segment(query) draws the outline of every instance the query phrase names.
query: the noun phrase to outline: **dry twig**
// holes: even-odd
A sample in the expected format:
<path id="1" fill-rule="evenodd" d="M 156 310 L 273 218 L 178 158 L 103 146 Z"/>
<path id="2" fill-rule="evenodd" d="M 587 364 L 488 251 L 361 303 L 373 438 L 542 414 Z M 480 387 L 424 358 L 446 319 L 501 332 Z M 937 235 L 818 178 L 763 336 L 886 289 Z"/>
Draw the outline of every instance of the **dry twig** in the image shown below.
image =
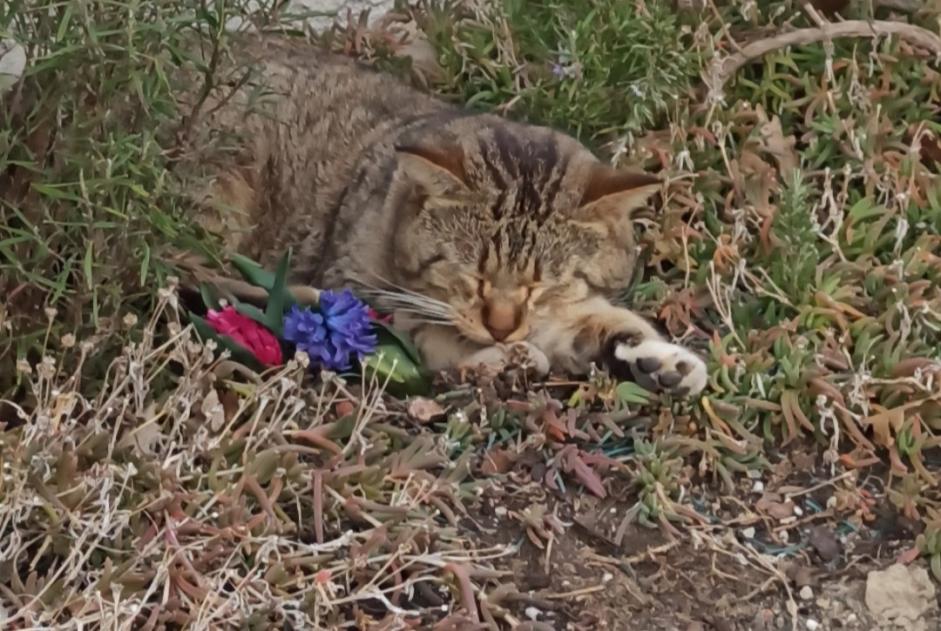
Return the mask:
<path id="1" fill-rule="evenodd" d="M 709 99 L 714 102 L 721 101 L 723 86 L 736 72 L 748 63 L 771 52 L 792 46 L 823 42 L 838 38 L 854 37 L 873 38 L 896 35 L 914 45 L 928 50 L 941 58 L 941 37 L 919 26 L 898 22 L 879 20 L 870 21 L 856 20 L 849 20 L 841 22 L 822 24 L 818 27 L 799 29 L 749 43 L 739 51 L 727 57 L 717 57 L 709 67 L 705 81 L 709 89 Z"/>

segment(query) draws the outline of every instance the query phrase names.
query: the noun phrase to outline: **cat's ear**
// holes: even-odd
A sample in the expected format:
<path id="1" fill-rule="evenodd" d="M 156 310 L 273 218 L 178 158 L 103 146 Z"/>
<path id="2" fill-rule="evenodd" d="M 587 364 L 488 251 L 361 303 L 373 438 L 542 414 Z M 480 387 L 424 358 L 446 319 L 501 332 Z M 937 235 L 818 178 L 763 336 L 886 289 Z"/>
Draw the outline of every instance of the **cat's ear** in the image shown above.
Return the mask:
<path id="1" fill-rule="evenodd" d="M 593 165 L 588 174 L 588 181 L 578 208 L 575 215 L 581 220 L 620 220 L 629 217 L 634 210 L 645 205 L 653 194 L 660 190 L 661 180 L 653 175 L 640 171 L 624 169 L 615 169 L 602 164 Z"/>
<path id="2" fill-rule="evenodd" d="M 404 177 L 430 197 L 448 197 L 467 189 L 465 167 L 462 147 L 455 145 L 399 145 L 395 147 L 401 171 Z"/>

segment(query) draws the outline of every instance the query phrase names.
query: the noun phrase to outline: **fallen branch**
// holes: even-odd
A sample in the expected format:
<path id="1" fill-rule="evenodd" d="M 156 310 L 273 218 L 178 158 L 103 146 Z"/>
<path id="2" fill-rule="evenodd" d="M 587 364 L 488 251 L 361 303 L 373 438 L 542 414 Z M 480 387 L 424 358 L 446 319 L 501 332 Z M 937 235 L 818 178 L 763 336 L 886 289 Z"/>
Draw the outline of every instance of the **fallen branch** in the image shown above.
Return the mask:
<path id="1" fill-rule="evenodd" d="M 753 42 L 741 48 L 741 50 L 727 57 L 715 59 L 708 70 L 705 81 L 709 89 L 709 97 L 712 102 L 720 101 L 725 83 L 740 69 L 748 63 L 765 55 L 770 52 L 792 46 L 823 42 L 838 38 L 854 37 L 873 38 L 896 35 L 914 45 L 928 50 L 941 57 L 941 37 L 924 28 L 910 24 L 898 22 L 877 20 L 873 21 L 850 20 L 834 23 L 826 22 L 818 27 L 800 29 Z"/>

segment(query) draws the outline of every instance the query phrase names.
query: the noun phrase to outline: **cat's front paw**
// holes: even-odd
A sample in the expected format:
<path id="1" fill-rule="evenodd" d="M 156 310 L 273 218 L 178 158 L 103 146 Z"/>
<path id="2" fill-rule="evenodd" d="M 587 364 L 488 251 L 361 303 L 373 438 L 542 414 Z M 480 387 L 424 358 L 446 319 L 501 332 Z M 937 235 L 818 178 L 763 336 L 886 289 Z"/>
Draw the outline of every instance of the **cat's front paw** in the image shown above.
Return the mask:
<path id="1" fill-rule="evenodd" d="M 481 366 L 498 371 L 510 366 L 519 366 L 532 369 L 538 375 L 543 376 L 549 373 L 550 365 L 545 353 L 533 345 L 527 342 L 518 342 L 518 343 L 486 347 L 477 351 L 460 362 L 459 368 L 477 368 Z"/>
<path id="2" fill-rule="evenodd" d="M 615 340 L 610 354 L 608 367 L 614 375 L 621 377 L 629 377 L 644 388 L 655 391 L 665 391 L 678 396 L 693 396 L 701 392 L 707 384 L 708 376 L 706 365 L 699 357 L 682 346 L 659 340 L 645 340 L 635 344 L 630 340 L 619 341 Z"/>

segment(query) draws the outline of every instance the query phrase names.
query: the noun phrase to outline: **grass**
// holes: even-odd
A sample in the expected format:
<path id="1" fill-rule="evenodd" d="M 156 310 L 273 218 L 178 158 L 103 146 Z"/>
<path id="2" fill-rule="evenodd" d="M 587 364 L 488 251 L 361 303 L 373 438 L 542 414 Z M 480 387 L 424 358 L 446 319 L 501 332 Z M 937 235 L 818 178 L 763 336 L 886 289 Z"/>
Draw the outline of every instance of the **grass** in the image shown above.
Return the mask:
<path id="1" fill-rule="evenodd" d="M 915 545 L 941 579 L 941 371 L 941 189 L 939 185 L 941 78 L 929 55 L 899 40 L 845 39 L 775 51 L 741 69 L 724 87 L 724 105 L 709 103 L 702 78 L 714 56 L 787 28 L 811 26 L 811 18 L 790 1 L 683 10 L 661 2 L 594 1 L 429 3 L 398 7 L 402 21 L 339 27 L 323 43 L 405 73 L 410 65 L 398 33 L 410 19 L 431 47 L 430 89 L 466 105 L 568 130 L 609 158 L 663 172 L 672 182 L 662 206 L 641 218 L 648 271 L 627 300 L 710 357 L 711 385 L 700 402 L 651 401 L 642 408 L 658 421 L 641 432 L 624 422 L 638 414 L 636 393 L 598 377 L 563 404 L 544 391 L 522 392 L 491 384 L 476 402 L 465 385 L 438 391 L 446 416 L 418 422 L 405 404 L 382 396 L 378 384 L 357 387 L 329 376 L 312 388 L 296 362 L 262 378 L 202 348 L 179 317 L 169 255 L 181 248 L 215 248 L 188 219 L 189 199 L 176 168 L 189 115 L 175 103 L 180 68 L 212 82 L 214 72 L 187 51 L 195 40 L 212 49 L 225 39 L 223 24 L 246 10 L 237 3 L 174 0 L 158 3 L 45 1 L 0 3 L 0 34 L 22 43 L 30 59 L 25 77 L 0 99 L 0 306 L 0 425 L 0 619 L 18 627 L 111 619 L 117 626 L 307 625 L 322 628 L 361 616 L 397 615 L 426 622 L 480 615 L 507 622 L 511 609 L 494 568 L 516 549 L 469 539 L 458 524 L 502 460 L 535 448 L 557 488 L 627 485 L 636 501 L 628 518 L 676 534 L 699 518 L 684 499 L 684 461 L 732 494 L 741 476 L 763 469 L 789 446 L 812 443 L 832 472 L 868 470 L 884 478 L 889 503 L 922 527 Z M 864 496 L 849 494 L 843 513 L 860 528 L 869 518 Z M 575 409 L 581 433 L 576 436 L 553 420 L 564 406 Z M 934 17 L 928 9 L 901 18 L 932 29 Z M 273 5 L 252 16 L 259 23 L 280 19 Z M 607 421 L 588 414 L 607 409 Z"/>

